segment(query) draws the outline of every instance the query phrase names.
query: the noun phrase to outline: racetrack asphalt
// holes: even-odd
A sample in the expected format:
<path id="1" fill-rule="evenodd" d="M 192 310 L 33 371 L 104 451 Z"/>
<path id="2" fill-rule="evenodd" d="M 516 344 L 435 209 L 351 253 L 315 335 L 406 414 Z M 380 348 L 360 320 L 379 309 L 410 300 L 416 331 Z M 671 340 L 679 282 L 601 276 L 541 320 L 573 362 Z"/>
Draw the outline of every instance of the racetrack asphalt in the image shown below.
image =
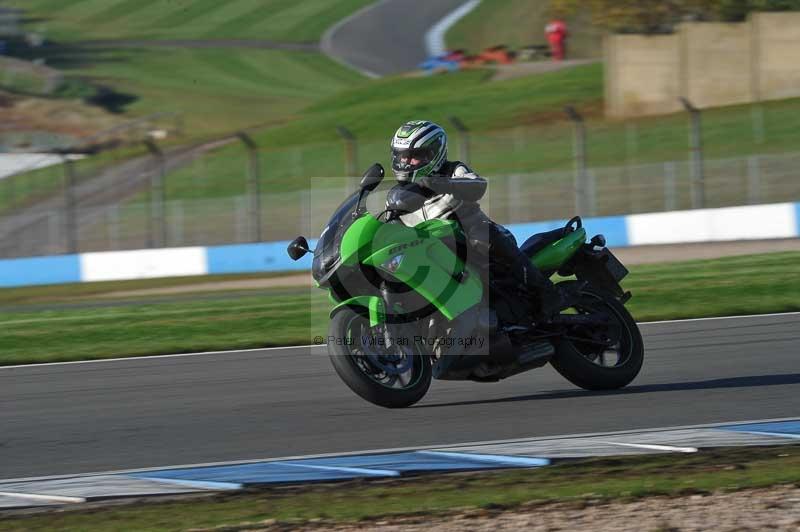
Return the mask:
<path id="1" fill-rule="evenodd" d="M 466 0 L 438 0 L 434 2 L 427 0 L 379 0 L 354 14 L 329 30 L 323 37 L 321 45 L 324 52 L 336 59 L 364 72 L 380 76 L 395 74 L 413 70 L 429 56 L 425 46 L 425 34 L 440 20 L 463 4 Z"/>
<path id="2" fill-rule="evenodd" d="M 495 384 L 434 381 L 428 396 L 414 408 L 388 411 L 359 399 L 338 379 L 321 346 L 79 363 L 0 368 L 0 479 L 147 467 L 442 444 L 796 416 L 800 413 L 800 313 L 782 315 L 643 324 L 647 357 L 641 374 L 631 386 L 618 392 L 588 392 L 575 388 L 548 366 Z"/>

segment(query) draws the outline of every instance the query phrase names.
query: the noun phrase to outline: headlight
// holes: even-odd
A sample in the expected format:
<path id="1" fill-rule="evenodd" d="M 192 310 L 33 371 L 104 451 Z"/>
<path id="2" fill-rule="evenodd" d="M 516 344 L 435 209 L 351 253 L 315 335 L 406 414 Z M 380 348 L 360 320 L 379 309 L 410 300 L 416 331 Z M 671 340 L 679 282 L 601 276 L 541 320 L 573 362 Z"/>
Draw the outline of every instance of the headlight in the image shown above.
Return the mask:
<path id="1" fill-rule="evenodd" d="M 398 254 L 382 264 L 381 263 L 381 268 L 389 272 L 390 273 L 394 274 L 400 266 L 404 256 L 403 254 Z"/>

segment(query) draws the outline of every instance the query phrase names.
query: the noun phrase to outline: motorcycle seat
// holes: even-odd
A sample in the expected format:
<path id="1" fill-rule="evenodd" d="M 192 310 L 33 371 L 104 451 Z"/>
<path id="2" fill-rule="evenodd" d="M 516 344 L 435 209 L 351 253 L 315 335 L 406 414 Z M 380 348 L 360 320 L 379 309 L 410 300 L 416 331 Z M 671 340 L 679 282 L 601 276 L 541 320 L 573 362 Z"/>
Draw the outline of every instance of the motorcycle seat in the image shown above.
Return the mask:
<path id="1" fill-rule="evenodd" d="M 567 227 L 563 227 L 551 231 L 535 234 L 528 238 L 522 245 L 520 249 L 525 255 L 531 258 L 537 253 L 549 245 L 563 238 L 567 233 Z"/>

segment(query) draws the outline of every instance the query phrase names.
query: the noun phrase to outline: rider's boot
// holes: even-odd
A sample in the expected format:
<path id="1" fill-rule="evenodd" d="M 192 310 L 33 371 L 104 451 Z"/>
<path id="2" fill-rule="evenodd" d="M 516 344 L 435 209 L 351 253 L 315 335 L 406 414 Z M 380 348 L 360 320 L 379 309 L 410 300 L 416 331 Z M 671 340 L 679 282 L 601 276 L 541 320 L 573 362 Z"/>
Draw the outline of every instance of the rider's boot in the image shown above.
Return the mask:
<path id="1" fill-rule="evenodd" d="M 537 321 L 545 321 L 551 319 L 562 311 L 577 304 L 580 298 L 580 292 L 586 283 L 572 283 L 556 285 L 531 263 L 530 259 L 523 254 L 514 263 L 514 269 L 518 277 L 529 292 L 537 296 L 539 300 L 539 308 L 536 314 Z"/>

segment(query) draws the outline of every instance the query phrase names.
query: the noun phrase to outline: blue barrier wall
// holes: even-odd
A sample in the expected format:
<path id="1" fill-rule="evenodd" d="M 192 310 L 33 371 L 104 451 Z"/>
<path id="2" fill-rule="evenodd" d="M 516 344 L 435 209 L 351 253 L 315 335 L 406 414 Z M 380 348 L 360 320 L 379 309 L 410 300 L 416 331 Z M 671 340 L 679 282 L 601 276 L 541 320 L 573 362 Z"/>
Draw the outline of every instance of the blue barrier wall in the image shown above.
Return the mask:
<path id="1" fill-rule="evenodd" d="M 799 237 L 800 235 L 800 203 L 795 203 L 795 213 L 796 229 L 796 233 Z"/>
<path id="2" fill-rule="evenodd" d="M 771 204 L 722 209 L 713 209 L 621 216 L 589 218 L 583 221 L 589 237 L 599 233 L 604 234 L 610 247 L 624 247 L 630 245 L 650 245 L 662 243 L 729 241 L 738 239 L 789 238 L 800 236 L 800 203 Z M 174 264 L 169 270 L 171 275 L 224 274 L 291 271 L 303 271 L 311 269 L 312 257 L 308 255 L 295 262 L 286 255 L 287 241 L 276 242 L 215 246 L 197 249 L 205 252 L 205 268 L 198 268 L 196 253 L 193 264 Z M 69 283 L 101 278 L 107 273 L 114 273 L 114 261 L 89 260 L 107 257 L 102 253 L 93 253 L 83 259 L 88 271 L 81 271 L 81 255 L 71 255 L 0 260 L 0 287 Z M 512 224 L 508 226 L 520 245 L 533 234 L 564 226 L 565 220 Z M 144 267 L 130 274 L 134 278 L 153 277 L 159 274 L 150 267 Z M 160 250 L 166 256 L 181 256 L 189 247 Z M 154 250 L 142 250 L 141 257 L 146 265 L 152 263 Z M 125 252 L 128 261 L 139 256 L 139 251 Z M 309 244 L 313 248 L 317 243 L 313 239 Z"/>
<path id="3" fill-rule="evenodd" d="M 583 224 L 587 232 L 589 237 L 599 234 L 603 234 L 607 240 L 607 245 L 614 247 L 623 247 L 629 245 L 626 218 L 624 216 L 614 216 L 583 219 Z M 559 228 L 564 226 L 566 221 L 558 221 L 538 222 L 518 224 L 511 224 L 507 226 L 517 240 L 519 246 L 529 237 L 534 234 Z"/>
<path id="4" fill-rule="evenodd" d="M 207 270 L 209 274 L 224 274 L 277 271 L 302 271 L 311 269 L 312 257 L 310 253 L 296 262 L 287 256 L 286 250 L 290 241 L 281 241 L 279 242 L 244 244 L 207 247 Z M 314 239 L 308 243 L 312 249 L 317 244 Z"/>
<path id="5" fill-rule="evenodd" d="M 36 285 L 73 283 L 82 281 L 79 255 L 64 255 L 58 256 L 36 257 L 0 260 L 0 287 L 30 286 Z"/>

